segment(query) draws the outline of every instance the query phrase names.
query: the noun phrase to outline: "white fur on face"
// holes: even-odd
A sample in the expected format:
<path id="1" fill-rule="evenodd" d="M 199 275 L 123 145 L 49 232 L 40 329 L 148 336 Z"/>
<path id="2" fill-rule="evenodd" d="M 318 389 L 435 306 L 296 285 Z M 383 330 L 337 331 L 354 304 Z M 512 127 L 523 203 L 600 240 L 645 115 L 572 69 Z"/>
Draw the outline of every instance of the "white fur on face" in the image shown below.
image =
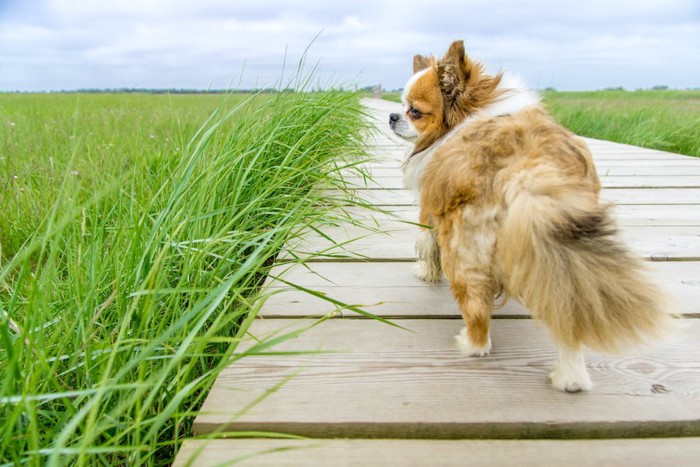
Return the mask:
<path id="1" fill-rule="evenodd" d="M 401 98 L 403 104 L 406 110 L 408 110 L 408 103 L 407 98 L 413 86 L 420 77 L 426 74 L 429 70 L 429 68 L 420 71 L 411 76 L 411 77 L 407 82 L 404 88 Z"/>
<path id="2" fill-rule="evenodd" d="M 394 122 L 390 122 L 390 126 L 394 133 L 412 143 L 418 138 L 418 133 L 414 125 L 407 119 L 405 115 L 401 115 L 398 121 Z"/>
<path id="3" fill-rule="evenodd" d="M 405 115 L 408 110 L 409 106 L 407 99 L 411 89 L 417 80 L 430 70 L 427 68 L 416 73 L 409 79 L 404 88 L 401 98 L 404 108 L 404 113 L 399 120 L 390 124 L 391 129 L 399 136 L 411 142 L 415 142 L 419 135 L 417 130 L 410 120 Z"/>

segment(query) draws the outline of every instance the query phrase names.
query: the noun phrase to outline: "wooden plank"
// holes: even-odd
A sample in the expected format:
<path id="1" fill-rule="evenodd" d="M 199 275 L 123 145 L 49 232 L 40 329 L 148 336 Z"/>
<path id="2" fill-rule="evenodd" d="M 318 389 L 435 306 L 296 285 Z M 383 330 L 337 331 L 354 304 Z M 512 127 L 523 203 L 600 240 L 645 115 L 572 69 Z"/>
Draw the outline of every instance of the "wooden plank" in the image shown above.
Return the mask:
<path id="1" fill-rule="evenodd" d="M 341 319 L 329 320 L 309 329 L 312 320 L 257 320 L 249 331 L 254 338 L 242 343 L 237 351 L 296 329 L 307 329 L 301 335 L 268 349 L 269 354 L 241 358 L 221 373 L 195 421 L 193 430 L 200 435 L 219 430 L 281 432 L 313 437 L 453 439 L 460 438 L 587 438 L 700 436 L 700 320 L 689 320 L 670 343 L 660 344 L 623 357 L 610 357 L 587 351 L 588 367 L 596 387 L 590 392 L 569 395 L 551 388 L 547 376 L 555 359 L 555 351 L 541 323 L 531 320 L 494 319 L 492 328 L 493 352 L 486 358 L 470 358 L 461 354 L 453 337 L 463 325 L 455 320 L 400 320 L 402 329 L 374 321 Z"/>
<path id="2" fill-rule="evenodd" d="M 617 205 L 614 210 L 617 221 L 620 226 L 700 226 L 700 205 Z M 418 209 L 415 205 L 384 208 L 384 210 L 372 210 L 362 207 L 348 207 L 344 209 L 354 221 L 365 222 L 369 225 L 374 225 L 390 220 L 412 223 L 418 223 Z"/>
<path id="3" fill-rule="evenodd" d="M 380 440 L 356 439 L 320 440 L 239 439 L 185 440 L 172 467 L 199 466 L 203 467 L 227 465 L 236 461 L 246 466 L 355 466 L 359 465 L 378 466 L 400 465 L 409 467 L 440 466 L 508 466 L 537 467 L 558 465 L 599 467 L 607 465 L 650 466 L 654 465 L 695 466 L 700 458 L 700 438 L 663 438 L 657 439 L 589 440 Z"/>
<path id="4" fill-rule="evenodd" d="M 643 148 L 639 146 L 623 143 L 606 140 L 599 139 L 588 137 L 580 137 L 591 147 L 602 147 L 615 149 L 622 150 L 628 150 L 633 151 L 642 149 L 642 150 L 674 155 L 675 153 L 670 152 L 656 149 L 647 148 Z"/>
<path id="5" fill-rule="evenodd" d="M 304 292 L 301 288 L 312 290 L 334 300 L 357 307 L 376 315 L 388 318 L 460 318 L 460 312 L 450 292 L 448 283 L 444 280 L 436 284 L 428 284 L 415 277 L 413 273 L 414 263 L 398 262 L 370 263 L 326 263 L 320 262 L 303 265 L 280 265 L 273 268 L 266 282 L 266 292 L 275 292 L 266 301 L 259 313 L 265 318 L 318 317 L 331 315 L 356 316 L 355 312 L 340 308 L 329 300 Z M 678 308 L 667 311 L 692 316 L 700 316 L 700 263 L 690 262 L 656 262 L 648 264 L 652 279 L 673 299 Z M 529 317 L 529 311 L 514 300 L 509 300 L 502 308 L 495 310 L 494 317 Z M 294 288 L 272 277 L 296 284 L 299 288 Z"/>
<path id="6" fill-rule="evenodd" d="M 624 226 L 660 226 L 691 225 L 700 226 L 700 205 L 616 205 L 615 212 L 619 225 Z"/>
<path id="7" fill-rule="evenodd" d="M 681 163 L 690 160 L 697 160 L 697 158 L 689 155 L 671 153 L 667 153 L 659 151 L 655 151 L 645 148 L 637 148 L 637 151 L 611 151 L 604 149 L 596 152 L 592 150 L 592 154 L 595 161 L 620 160 L 635 160 L 642 164 L 646 161 L 660 161 L 677 162 Z"/>
<path id="8" fill-rule="evenodd" d="M 665 153 L 652 152 L 643 148 L 637 148 L 637 151 L 631 152 L 618 152 L 602 150 L 592 151 L 593 159 L 597 167 L 603 167 L 607 165 L 638 166 L 653 166 L 680 165 L 697 166 L 700 162 L 699 158 L 690 156 Z M 410 145 L 398 144 L 384 144 L 374 146 L 372 152 L 378 159 L 389 161 L 393 161 L 398 164 L 404 161 L 411 152 L 412 148 Z"/>
<path id="9" fill-rule="evenodd" d="M 700 188 L 700 175 L 686 175 L 666 176 L 651 175 L 647 176 L 643 175 L 633 176 L 608 176 L 602 175 L 600 179 L 602 186 L 609 188 Z M 371 179 L 365 179 L 358 176 L 352 176 L 346 177 L 346 181 L 354 187 L 360 189 L 400 189 L 404 188 L 403 177 L 399 175 L 393 176 L 376 176 Z"/>
<path id="10" fill-rule="evenodd" d="M 700 159 L 695 159 L 698 161 L 692 164 L 688 163 L 668 164 L 651 166 L 629 163 L 631 164 L 617 163 L 601 163 L 596 166 L 600 177 L 617 176 L 628 176 L 632 177 L 641 176 L 656 176 L 671 177 L 675 176 L 700 175 Z"/>
<path id="11" fill-rule="evenodd" d="M 622 159 L 595 160 L 596 167 L 600 167 L 602 171 L 607 167 L 618 167 L 631 170 L 635 167 L 643 168 L 646 167 L 650 168 L 657 167 L 661 168 L 666 167 L 684 167 L 693 168 L 698 166 L 698 162 L 700 159 L 689 156 L 680 156 L 671 160 L 660 158 L 649 160 L 644 160 L 643 158 L 631 159 L 626 158 Z"/>
<path id="12" fill-rule="evenodd" d="M 645 149 L 639 148 L 642 150 L 637 153 L 621 154 L 599 152 L 597 153 L 592 153 L 596 167 L 604 167 L 608 165 L 617 166 L 656 166 L 679 165 L 697 166 L 700 162 L 700 159 L 696 157 L 680 155 L 647 153 Z M 380 160 L 386 162 L 390 161 L 399 165 L 404 161 L 410 151 L 403 146 L 386 146 L 379 146 L 375 154 L 381 154 Z"/>
<path id="13" fill-rule="evenodd" d="M 310 263 L 308 268 L 297 266 L 284 270 L 285 266 L 276 266 L 270 276 L 279 276 L 284 280 L 304 288 L 312 290 L 336 301 L 358 307 L 370 313 L 387 318 L 460 318 L 460 312 L 450 292 L 448 283 L 444 280 L 437 284 L 427 284 L 413 275 L 414 263 Z M 330 316 L 359 316 L 353 311 L 344 309 L 325 299 L 291 287 L 268 276 L 265 292 L 275 292 L 266 301 L 258 314 L 265 318 L 317 317 Z M 494 316 L 529 317 L 529 311 L 516 302 L 512 300 L 496 312 Z"/>
<path id="14" fill-rule="evenodd" d="M 602 198 L 616 204 L 656 205 L 689 204 L 700 204 L 700 188 L 664 188 L 652 189 L 632 188 L 604 189 L 601 194 Z M 414 204 L 414 195 L 404 190 L 357 190 L 358 197 L 364 201 L 380 206 L 405 206 Z"/>
<path id="15" fill-rule="evenodd" d="M 623 239 L 630 247 L 634 251 L 643 258 L 655 261 L 700 261 L 700 231 L 694 226 L 689 227 L 683 226 L 674 227 L 658 226 L 624 226 L 620 231 Z"/>
<path id="16" fill-rule="evenodd" d="M 637 159 L 629 160 L 625 159 L 621 160 L 614 160 L 596 161 L 596 166 L 599 174 L 602 175 L 609 169 L 617 169 L 627 171 L 632 171 L 636 169 L 645 172 L 651 172 L 646 175 L 654 175 L 653 171 L 657 168 L 661 171 L 668 169 L 675 172 L 679 169 L 685 168 L 693 170 L 700 166 L 700 158 L 685 157 L 685 159 L 672 161 L 664 160 L 660 159 L 656 160 L 646 160 L 642 161 Z M 403 155 L 392 158 L 383 156 L 375 158 L 371 165 L 378 169 L 400 169 L 404 159 Z M 659 175 L 663 175 L 662 171 Z"/>
<path id="17" fill-rule="evenodd" d="M 700 158 L 697 163 L 691 164 L 683 164 L 656 166 L 640 166 L 637 164 L 600 164 L 597 166 L 598 172 L 601 177 L 625 177 L 648 176 L 661 176 L 665 177 L 682 176 L 700 176 Z M 373 177 L 380 179 L 387 177 L 402 177 L 402 170 L 398 164 L 394 167 L 378 167 L 371 165 L 367 167 Z"/>
<path id="18" fill-rule="evenodd" d="M 401 221 L 377 219 L 378 225 L 369 224 L 374 231 L 358 226 L 325 227 L 320 229 L 324 234 L 311 232 L 302 240 L 290 243 L 285 247 L 298 256 L 308 256 L 320 252 L 340 258 L 350 258 L 384 261 L 406 261 L 415 259 L 414 246 L 419 227 Z M 690 226 L 621 226 L 620 231 L 622 238 L 637 255 L 647 260 L 662 261 L 700 261 L 700 232 L 697 226 Z M 316 260 L 328 260 L 321 255 Z M 286 258 L 290 256 L 286 253 L 279 258 Z M 333 243 L 341 243 L 337 248 Z"/>

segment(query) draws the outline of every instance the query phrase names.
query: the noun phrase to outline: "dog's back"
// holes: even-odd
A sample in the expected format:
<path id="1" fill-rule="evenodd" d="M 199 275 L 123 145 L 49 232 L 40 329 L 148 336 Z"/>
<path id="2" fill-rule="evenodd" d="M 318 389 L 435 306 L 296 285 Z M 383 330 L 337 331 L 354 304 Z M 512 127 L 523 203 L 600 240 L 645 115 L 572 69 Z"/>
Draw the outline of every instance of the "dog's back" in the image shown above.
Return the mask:
<path id="1" fill-rule="evenodd" d="M 620 240 L 610 206 L 599 202 L 600 185 L 589 150 L 584 142 L 559 125 L 542 109 L 532 108 L 516 114 L 476 122 L 454 135 L 438 149 L 426 170 L 421 190 L 421 210 L 436 226 L 437 233 L 455 242 L 457 223 L 448 220 L 458 218 L 463 227 L 460 240 L 465 249 L 484 247 L 493 249 L 473 256 L 490 257 L 492 277 L 512 296 L 520 300 L 549 325 L 555 338 L 565 344 L 584 344 L 600 350 L 615 350 L 663 331 L 667 317 L 661 292 L 645 277 L 644 265 Z M 484 228 L 494 229 L 492 242 L 483 242 Z"/>

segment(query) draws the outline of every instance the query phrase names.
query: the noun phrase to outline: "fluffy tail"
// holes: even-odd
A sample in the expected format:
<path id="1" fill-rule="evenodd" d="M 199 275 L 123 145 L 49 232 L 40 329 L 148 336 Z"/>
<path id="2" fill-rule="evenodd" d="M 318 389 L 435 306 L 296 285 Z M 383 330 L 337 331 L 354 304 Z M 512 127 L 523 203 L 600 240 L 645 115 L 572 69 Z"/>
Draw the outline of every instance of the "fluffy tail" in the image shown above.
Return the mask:
<path id="1" fill-rule="evenodd" d="M 618 237 L 616 224 L 609 205 L 600 205 L 596 195 L 584 196 L 573 187 L 551 186 L 544 191 L 520 190 L 509 197 L 509 205 L 497 243 L 497 258 L 501 277 L 508 293 L 523 301 L 533 314 L 545 322 L 558 342 L 576 348 L 580 343 L 601 351 L 620 351 L 632 344 L 663 336 L 670 325 L 672 316 L 667 313 L 667 303 L 662 293 L 647 277 L 643 262 L 632 254 Z"/>

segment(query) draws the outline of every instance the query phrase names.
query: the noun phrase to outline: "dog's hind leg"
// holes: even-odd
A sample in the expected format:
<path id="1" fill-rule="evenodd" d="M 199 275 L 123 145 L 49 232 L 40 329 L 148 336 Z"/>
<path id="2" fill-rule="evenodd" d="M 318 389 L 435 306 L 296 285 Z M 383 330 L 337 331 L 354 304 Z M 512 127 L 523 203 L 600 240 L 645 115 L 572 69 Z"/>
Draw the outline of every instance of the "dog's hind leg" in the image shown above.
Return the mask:
<path id="1" fill-rule="evenodd" d="M 461 313 L 465 323 L 465 327 L 460 334 L 455 337 L 460 348 L 466 353 L 472 356 L 483 356 L 488 355 L 491 349 L 490 328 L 490 316 L 493 309 L 493 302 L 494 292 L 493 287 L 490 283 L 478 282 L 470 282 L 450 274 L 449 278 L 452 292 L 459 305 Z"/>
<path id="2" fill-rule="evenodd" d="M 440 261 L 440 252 L 434 232 L 432 229 L 421 228 L 416 243 L 417 262 L 415 268 L 415 275 L 419 278 L 427 282 L 438 282 L 442 277 L 442 271 Z"/>
<path id="3" fill-rule="evenodd" d="M 580 345 L 575 347 L 557 342 L 558 352 L 558 360 L 554 369 L 549 375 L 551 383 L 557 389 L 570 393 L 574 393 L 592 389 L 592 383 L 586 367 L 584 356 Z"/>
<path id="4" fill-rule="evenodd" d="M 446 278 L 449 282 L 452 293 L 459 306 L 465 325 L 463 332 L 455 337 L 459 345 L 468 355 L 481 356 L 488 355 L 491 349 L 490 328 L 490 320 L 494 305 L 494 298 L 499 287 L 492 271 L 496 216 L 490 211 L 486 212 L 466 206 L 438 219 L 436 226 L 441 254 L 441 266 Z"/>

